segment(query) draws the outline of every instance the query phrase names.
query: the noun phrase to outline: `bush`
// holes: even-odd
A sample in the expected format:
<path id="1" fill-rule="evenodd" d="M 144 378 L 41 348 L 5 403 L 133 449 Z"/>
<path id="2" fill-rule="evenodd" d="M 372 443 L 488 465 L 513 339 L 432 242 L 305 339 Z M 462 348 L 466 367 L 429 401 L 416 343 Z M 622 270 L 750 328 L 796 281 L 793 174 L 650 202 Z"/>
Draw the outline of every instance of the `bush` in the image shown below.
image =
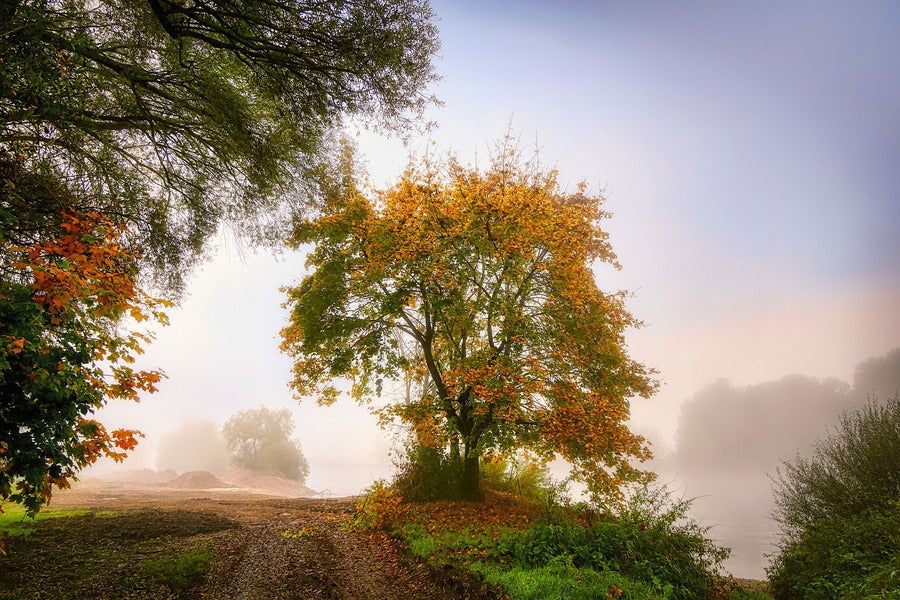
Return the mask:
<path id="1" fill-rule="evenodd" d="M 900 553 L 900 457 L 900 394 L 881 404 L 874 399 L 861 409 L 843 416 L 835 433 L 817 447 L 814 455 L 808 459 L 797 458 L 793 463 L 784 463 L 775 480 L 776 508 L 774 516 L 783 527 L 780 551 L 768 571 L 776 598 L 784 599 L 853 598 L 900 598 L 900 571 L 897 557 Z"/>
<path id="2" fill-rule="evenodd" d="M 500 545 L 501 552 L 506 552 L 504 559 L 519 567 L 538 568 L 555 564 L 563 564 L 579 569 L 587 568 L 600 572 L 617 572 L 634 580 L 650 584 L 670 598 L 703 598 L 716 584 L 718 567 L 728 554 L 728 550 L 720 548 L 705 537 L 707 530 L 686 517 L 691 502 L 683 500 L 671 502 L 665 489 L 644 488 L 632 498 L 619 518 L 610 517 L 590 527 L 572 524 L 562 525 L 538 524 Z"/>
<path id="3" fill-rule="evenodd" d="M 462 466 L 459 462 L 452 461 L 445 449 L 411 443 L 405 449 L 405 453 L 395 464 L 397 471 L 392 486 L 396 492 L 402 496 L 405 501 L 422 502 L 434 500 L 452 500 L 459 499 L 461 486 Z"/>
<path id="4" fill-rule="evenodd" d="M 770 568 L 770 579 L 776 598 L 785 599 L 819 600 L 869 598 L 900 598 L 900 501 L 887 509 L 872 509 L 853 516 L 824 519 L 807 529 L 799 538 L 784 545 Z"/>
<path id="5" fill-rule="evenodd" d="M 900 498 L 900 395 L 896 395 L 882 404 L 875 399 L 856 411 L 844 414 L 835 433 L 817 446 L 814 455 L 808 459 L 797 457 L 794 462 L 783 462 L 775 478 L 775 518 L 783 528 L 782 535 L 788 541 L 796 539 L 816 523 L 824 519 L 849 517 L 874 508 L 886 508 Z"/>
<path id="6" fill-rule="evenodd" d="M 365 490 L 365 495 L 357 502 L 353 526 L 359 529 L 374 529 L 383 528 L 388 529 L 393 524 L 394 512 L 401 503 L 403 499 L 399 494 L 382 480 L 378 480 Z"/>
<path id="7" fill-rule="evenodd" d="M 513 599 L 550 598 L 604 598 L 618 587 L 624 598 L 700 599 L 713 597 L 719 587 L 718 566 L 728 554 L 705 537 L 706 529 L 686 518 L 689 501 L 670 501 L 666 489 L 641 491 L 632 498 L 625 513 L 618 517 L 604 515 L 591 525 L 580 524 L 577 517 L 551 524 L 532 522 L 523 529 L 500 522 L 493 526 L 472 527 L 470 523 L 446 517 L 447 504 L 436 503 L 429 507 L 430 515 L 427 523 L 395 523 L 395 533 L 406 540 L 415 555 L 438 563 L 465 567 L 481 573 L 490 583 L 503 586 Z M 434 529 L 434 521 L 445 523 L 443 528 Z"/>

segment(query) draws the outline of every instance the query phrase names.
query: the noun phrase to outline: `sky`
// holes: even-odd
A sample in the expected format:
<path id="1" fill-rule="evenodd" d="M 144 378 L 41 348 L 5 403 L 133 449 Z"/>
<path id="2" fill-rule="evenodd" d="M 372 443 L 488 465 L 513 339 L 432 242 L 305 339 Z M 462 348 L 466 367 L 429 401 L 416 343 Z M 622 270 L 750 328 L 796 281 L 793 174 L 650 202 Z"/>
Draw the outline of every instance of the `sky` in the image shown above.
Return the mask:
<path id="1" fill-rule="evenodd" d="M 435 66 L 442 79 L 432 90 L 443 103 L 427 110 L 434 129 L 405 143 L 356 125 L 351 127 L 375 187 L 389 186 L 399 176 L 409 156 L 431 148 L 454 153 L 465 163 L 485 163 L 492 144 L 511 129 L 525 147 L 538 146 L 543 163 L 559 169 L 562 183 L 571 189 L 581 180 L 606 198 L 613 217 L 604 224 L 624 269 L 595 271 L 601 290 L 633 292 L 627 306 L 645 325 L 626 336 L 632 357 L 656 369 L 662 388 L 652 399 L 632 402 L 632 428 L 649 436 L 662 456 L 674 448 L 681 404 L 711 383 L 723 378 L 738 387 L 795 374 L 850 381 L 855 364 L 900 345 L 900 6 L 893 2 L 578 2 L 484 1 L 433 1 L 442 45 Z M 291 408 L 311 469 L 309 486 L 339 494 L 358 492 L 374 478 L 390 475 L 393 431 L 380 431 L 366 409 L 347 404 L 326 408 L 294 401 L 288 388 L 290 362 L 278 352 L 279 330 L 287 321 L 280 286 L 297 283 L 305 272 L 303 255 L 287 253 L 278 257 L 244 248 L 224 231 L 214 257 L 193 276 L 185 301 L 170 313 L 171 325 L 159 331 L 143 362 L 169 374 L 158 393 L 137 405 L 113 404 L 101 413 L 108 425 L 138 427 L 149 436 L 128 465 L 153 466 L 156 436 L 186 419 L 223 421 L 237 410 L 262 406 Z"/>

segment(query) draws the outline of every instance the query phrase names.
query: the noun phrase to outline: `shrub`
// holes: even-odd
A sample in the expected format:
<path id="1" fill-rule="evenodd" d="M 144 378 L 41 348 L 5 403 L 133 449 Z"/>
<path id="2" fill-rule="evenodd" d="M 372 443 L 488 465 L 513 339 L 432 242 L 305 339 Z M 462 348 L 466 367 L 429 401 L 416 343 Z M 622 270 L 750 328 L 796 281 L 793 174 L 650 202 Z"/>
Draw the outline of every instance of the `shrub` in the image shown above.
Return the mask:
<path id="1" fill-rule="evenodd" d="M 421 502 L 440 499 L 449 500 L 458 499 L 462 474 L 462 466 L 459 462 L 451 460 L 445 449 L 419 444 L 411 443 L 405 447 L 405 453 L 395 464 L 397 471 L 393 484 L 394 489 L 406 500 L 414 502 Z"/>
<path id="2" fill-rule="evenodd" d="M 775 480 L 776 510 L 774 516 L 783 527 L 780 549 L 768 571 L 776 598 L 784 599 L 853 598 L 900 598 L 900 571 L 897 557 L 900 553 L 900 457 L 900 394 L 882 403 L 874 399 L 860 409 L 843 416 L 835 433 L 817 447 L 813 457 L 783 464 Z"/>
<path id="3" fill-rule="evenodd" d="M 404 499 L 382 480 L 378 480 L 365 490 L 365 494 L 357 504 L 353 526 L 360 529 L 367 529 L 388 528 L 393 524 L 394 512 Z"/>
<path id="4" fill-rule="evenodd" d="M 852 516 L 822 519 L 807 529 L 796 539 L 782 546 L 769 571 L 772 588 L 777 599 L 819 600 L 867 598 L 900 598 L 900 500 L 887 510 L 876 508 Z"/>
<path id="5" fill-rule="evenodd" d="M 588 568 L 600 572 L 618 572 L 634 580 L 648 583 L 673 598 L 703 598 L 715 585 L 719 565 L 729 555 L 727 550 L 718 547 L 705 537 L 707 530 L 686 517 L 691 502 L 683 500 L 672 502 L 665 488 L 652 489 L 644 488 L 634 495 L 619 518 L 608 518 L 590 527 L 572 524 L 562 525 L 537 524 L 509 541 L 503 549 L 514 566 L 536 568 L 556 564 L 565 564 L 577 569 Z"/>
<path id="6" fill-rule="evenodd" d="M 797 457 L 794 462 L 783 462 L 775 478 L 775 518 L 782 527 L 782 536 L 787 541 L 798 538 L 813 525 L 823 519 L 849 517 L 874 508 L 886 508 L 900 498 L 900 423 L 900 393 L 880 404 L 875 398 L 860 409 L 843 415 L 835 434 L 816 446 L 815 454 L 809 459 Z"/>

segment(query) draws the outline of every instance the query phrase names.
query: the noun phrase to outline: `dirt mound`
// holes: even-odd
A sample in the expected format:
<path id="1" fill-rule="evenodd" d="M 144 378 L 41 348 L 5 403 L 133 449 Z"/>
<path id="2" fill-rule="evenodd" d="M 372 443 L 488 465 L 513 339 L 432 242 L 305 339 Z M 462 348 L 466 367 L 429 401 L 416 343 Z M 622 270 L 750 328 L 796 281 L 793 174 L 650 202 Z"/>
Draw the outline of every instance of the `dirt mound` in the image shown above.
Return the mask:
<path id="1" fill-rule="evenodd" d="M 283 497 L 310 497 L 318 494 L 300 482 L 275 475 L 244 469 L 233 469 L 221 477 L 224 481 L 234 486 Z"/>
<path id="2" fill-rule="evenodd" d="M 182 474 L 163 484 L 164 487 L 179 489 L 206 489 L 231 487 L 211 473 L 204 471 L 191 471 Z"/>

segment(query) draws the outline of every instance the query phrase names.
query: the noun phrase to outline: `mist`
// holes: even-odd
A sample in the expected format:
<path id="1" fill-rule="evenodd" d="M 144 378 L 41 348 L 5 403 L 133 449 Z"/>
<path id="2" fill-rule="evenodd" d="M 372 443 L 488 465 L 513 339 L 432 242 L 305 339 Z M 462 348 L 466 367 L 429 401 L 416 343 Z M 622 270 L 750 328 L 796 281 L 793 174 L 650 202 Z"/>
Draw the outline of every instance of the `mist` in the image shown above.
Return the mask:
<path id="1" fill-rule="evenodd" d="M 668 482 L 689 497 L 695 497 L 694 516 L 713 528 L 709 535 L 734 551 L 725 568 L 736 576 L 764 578 L 769 555 L 776 550 L 778 525 L 768 516 L 774 507 L 771 478 L 781 462 L 810 454 L 818 441 L 825 439 L 837 424 L 841 413 L 859 407 L 874 395 L 883 398 L 894 395 L 900 387 L 900 347 L 883 356 L 868 359 L 857 366 L 852 383 L 833 378 L 820 379 L 796 374 L 779 379 L 736 388 L 726 380 L 717 381 L 699 391 L 682 405 L 676 436 L 675 450 L 659 460 L 656 467 L 661 481 Z"/>
<path id="2" fill-rule="evenodd" d="M 208 471 L 217 475 L 224 474 L 230 467 L 229 457 L 226 450 L 224 438 L 218 425 L 210 420 L 189 420 L 162 434 L 158 442 L 155 465 L 157 470 L 171 470 L 181 473 L 191 471 Z"/>

